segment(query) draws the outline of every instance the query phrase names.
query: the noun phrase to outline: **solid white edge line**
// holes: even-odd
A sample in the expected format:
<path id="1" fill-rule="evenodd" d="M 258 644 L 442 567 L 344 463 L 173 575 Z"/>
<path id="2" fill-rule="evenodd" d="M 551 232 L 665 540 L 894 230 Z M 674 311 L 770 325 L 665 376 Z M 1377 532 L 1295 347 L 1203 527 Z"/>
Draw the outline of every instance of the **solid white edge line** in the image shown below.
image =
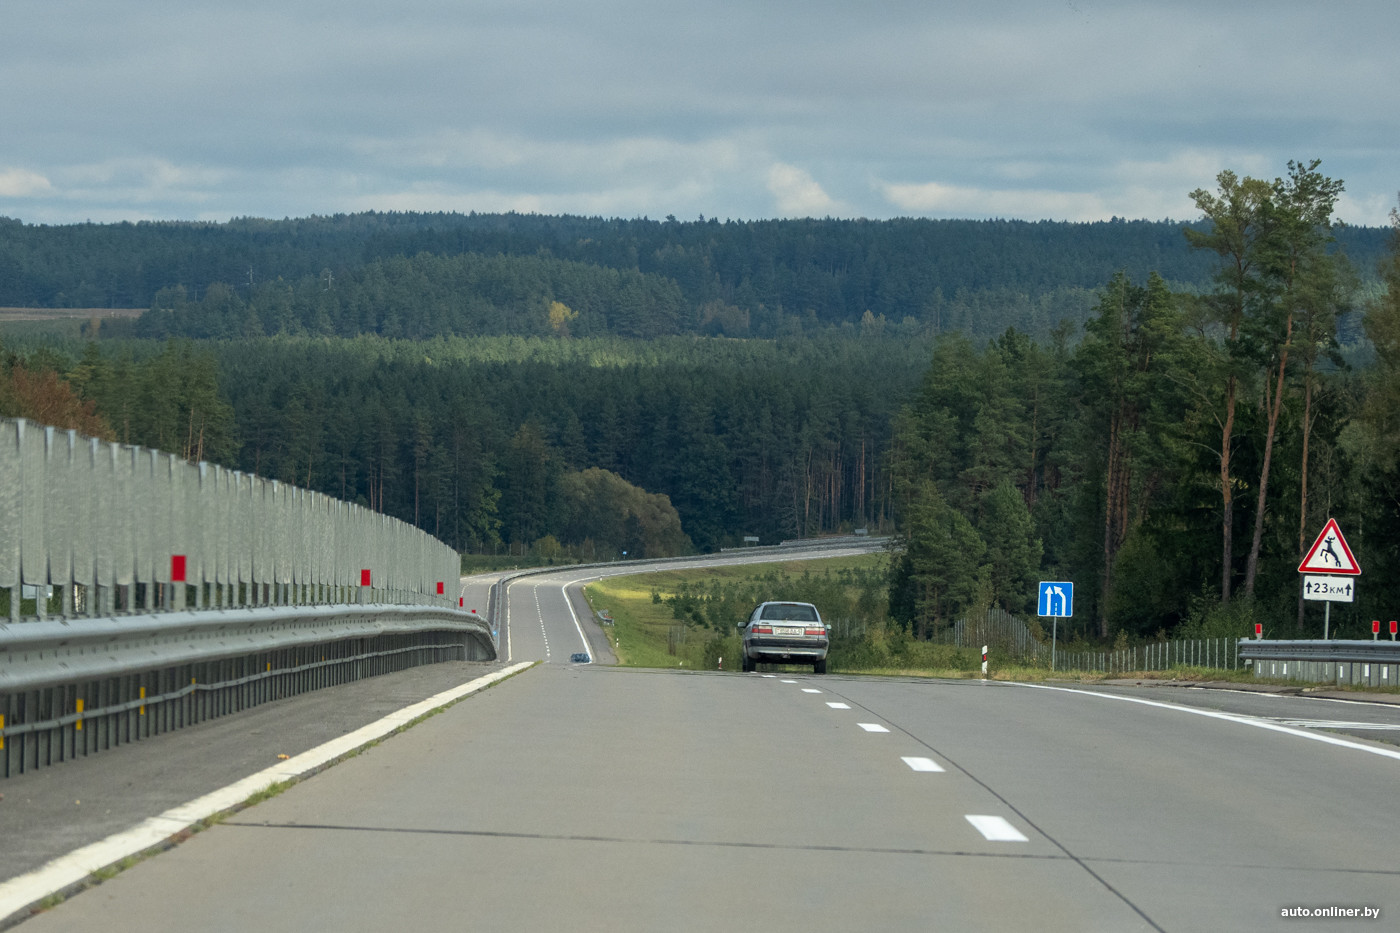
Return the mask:
<path id="1" fill-rule="evenodd" d="M 917 772 L 941 773 L 946 770 L 930 758 L 926 757 L 902 757 L 902 760 L 908 767 Z"/>
<path id="2" fill-rule="evenodd" d="M 966 815 L 965 819 L 971 824 L 989 841 L 1002 841 L 1029 842 L 1028 838 L 1002 817 L 987 815 Z"/>
<path id="3" fill-rule="evenodd" d="M 476 679 L 399 710 L 379 720 L 213 792 L 147 819 L 138 825 L 54 859 L 32 871 L 0 883 L 0 923 L 21 910 L 129 856 L 137 855 L 200 821 L 234 807 L 270 785 L 304 775 L 341 756 L 382 737 L 414 719 L 532 666 L 530 662 L 523 662 Z"/>
<path id="4" fill-rule="evenodd" d="M 591 663 L 594 658 L 590 643 L 582 627 L 578 616 L 574 609 L 568 595 L 567 590 L 571 583 L 565 583 L 561 588 L 561 593 L 575 626 L 585 651 L 588 655 Z"/>
<path id="5" fill-rule="evenodd" d="M 1206 717 L 1282 733 L 1332 745 L 1365 752 L 1383 757 L 1400 760 L 1400 750 L 1370 746 L 1331 735 L 1303 730 L 1248 716 L 1198 708 L 1164 702 L 1077 689 L 1021 682 L 1007 682 L 1011 685 L 1055 691 L 1133 703 Z"/>
<path id="6" fill-rule="evenodd" d="M 502 599 L 505 604 L 504 608 L 505 630 L 506 628 L 507 663 L 513 662 L 513 645 L 511 637 L 509 583 L 508 581 L 502 588 Z"/>

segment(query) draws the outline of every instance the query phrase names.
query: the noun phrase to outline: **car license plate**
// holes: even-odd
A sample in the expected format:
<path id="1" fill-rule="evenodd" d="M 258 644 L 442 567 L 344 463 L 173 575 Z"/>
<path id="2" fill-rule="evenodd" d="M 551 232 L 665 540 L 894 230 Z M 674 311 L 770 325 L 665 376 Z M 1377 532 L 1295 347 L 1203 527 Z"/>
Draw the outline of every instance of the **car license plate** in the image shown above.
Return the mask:
<path id="1" fill-rule="evenodd" d="M 804 628 L 800 627 L 792 627 L 780 626 L 774 628 L 774 633 L 778 635 L 791 636 L 800 636 L 804 634 Z"/>

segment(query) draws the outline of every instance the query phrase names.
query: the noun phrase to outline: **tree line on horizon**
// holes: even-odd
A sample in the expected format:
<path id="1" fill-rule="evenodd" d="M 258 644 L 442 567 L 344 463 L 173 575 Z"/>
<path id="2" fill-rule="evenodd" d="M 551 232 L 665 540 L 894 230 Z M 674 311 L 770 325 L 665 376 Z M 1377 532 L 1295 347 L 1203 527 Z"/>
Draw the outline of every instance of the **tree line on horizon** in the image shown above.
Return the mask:
<path id="1" fill-rule="evenodd" d="M 1209 274 L 1188 288 L 1155 271 L 1112 270 L 1081 298 L 1082 308 L 1038 331 L 1004 323 L 936 332 L 865 315 L 839 327 L 794 328 L 765 340 L 661 329 L 628 335 L 622 291 L 635 290 L 638 321 L 697 322 L 680 280 L 637 268 L 623 271 L 556 255 L 394 254 L 335 280 L 370 289 L 325 317 L 359 323 L 343 332 L 284 325 L 248 330 L 251 301 L 230 289 L 220 313 L 198 308 L 214 339 L 106 338 L 0 352 L 0 413 L 23 413 L 38 400 L 105 425 L 116 439 L 162 447 L 324 491 L 416 523 L 462 550 L 584 557 L 649 556 L 867 527 L 899 534 L 888 594 L 891 614 L 914 636 L 931 637 L 962 615 L 991 606 L 1032 614 L 1037 579 L 1074 579 L 1077 631 L 1100 640 L 1176 631 L 1246 635 L 1258 619 L 1270 635 L 1320 634 L 1319 614 L 1299 599 L 1297 560 L 1328 516 L 1338 518 L 1365 569 L 1355 605 L 1333 607 L 1334 628 L 1356 630 L 1400 603 L 1400 243 L 1392 241 L 1368 277 L 1339 246 L 1334 210 L 1342 186 L 1311 163 L 1290 163 L 1287 176 L 1269 181 L 1221 173 L 1214 188 L 1191 193 L 1204 221 L 1173 233 Z M 394 288 L 410 307 L 437 280 L 490 282 L 454 299 L 443 282 L 436 312 L 531 320 L 525 333 L 504 326 L 470 338 L 443 329 L 384 336 Z M 499 236 L 557 218 L 479 218 Z M 306 278 L 307 307 L 329 308 L 329 281 Z M 175 289 L 151 312 L 175 318 L 182 297 Z M 276 313 L 293 322 L 302 306 L 290 299 Z M 355 216 L 368 229 L 394 220 Z"/>
<path id="2" fill-rule="evenodd" d="M 1184 241 L 1180 222 L 1115 220 L 1091 223 L 904 219 L 886 220 L 659 221 L 516 214 L 365 213 L 274 221 L 243 217 L 224 223 L 154 222 L 44 226 L 0 217 L 0 306 L 154 309 L 140 325 L 110 324 L 117 334 L 159 337 L 380 334 L 391 337 L 551 333 L 550 305 L 559 301 L 578 315 L 568 323 L 575 336 L 692 334 L 771 338 L 877 328 L 907 336 L 960 331 L 985 339 L 1012 327 L 1043 340 L 1063 318 L 1082 325 L 1097 289 L 1119 270 L 1138 281 L 1154 270 L 1175 290 L 1208 291 L 1211 264 Z M 1368 281 L 1385 248 L 1385 230 L 1360 227 L 1339 229 L 1336 240 Z"/>

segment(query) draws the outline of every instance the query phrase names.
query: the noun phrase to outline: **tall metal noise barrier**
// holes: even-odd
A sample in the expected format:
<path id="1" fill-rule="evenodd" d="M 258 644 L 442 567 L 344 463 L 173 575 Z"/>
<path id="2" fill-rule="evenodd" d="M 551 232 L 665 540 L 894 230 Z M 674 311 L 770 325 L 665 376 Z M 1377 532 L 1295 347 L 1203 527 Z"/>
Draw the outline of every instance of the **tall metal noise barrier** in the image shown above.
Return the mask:
<path id="1" fill-rule="evenodd" d="M 328 496 L 207 463 L 194 464 L 156 450 L 108 442 L 18 419 L 0 419 L 0 607 L 0 621 L 20 622 L 51 617 L 92 617 L 156 611 L 245 606 L 364 603 L 453 606 L 460 563 L 456 551 L 411 525 Z"/>

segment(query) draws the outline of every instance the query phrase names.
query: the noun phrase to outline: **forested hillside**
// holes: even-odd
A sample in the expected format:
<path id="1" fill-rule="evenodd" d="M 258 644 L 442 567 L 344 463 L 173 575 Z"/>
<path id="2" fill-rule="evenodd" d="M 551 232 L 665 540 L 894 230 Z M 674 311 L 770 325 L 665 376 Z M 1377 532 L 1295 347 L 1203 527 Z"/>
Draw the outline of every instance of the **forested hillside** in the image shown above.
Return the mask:
<path id="1" fill-rule="evenodd" d="M 1285 180 L 1219 176 L 1217 189 L 1192 192 L 1204 221 L 1189 228 L 1163 223 L 1044 224 L 936 221 L 653 222 L 559 217 L 370 214 L 301 220 L 41 228 L 0 221 L 0 304 L 152 305 L 137 322 L 102 321 L 67 340 L 13 329 L 0 349 L 0 411 L 215 461 L 344 497 L 415 523 L 465 551 L 598 558 L 665 554 L 861 528 L 898 533 L 888 605 L 912 635 L 926 636 L 989 605 L 1028 612 L 1038 579 L 1075 580 L 1078 631 L 1108 641 L 1183 627 L 1201 633 L 1320 634 L 1317 613 L 1299 599 L 1297 562 L 1326 517 L 1340 520 L 1365 571 L 1357 603 L 1334 607 L 1333 624 L 1348 634 L 1400 604 L 1400 249 L 1380 231 L 1339 228 L 1332 213 L 1342 184 L 1294 163 Z"/>
<path id="2" fill-rule="evenodd" d="M 413 522 L 463 550 L 487 553 L 566 545 L 582 556 L 660 555 L 739 544 L 745 535 L 769 541 L 890 522 L 891 502 L 881 463 L 894 417 L 928 364 L 927 345 L 883 338 L 771 342 L 678 338 L 642 342 L 622 339 L 494 338 L 399 341 L 362 337 L 154 343 L 120 341 L 6 356 L 8 372 L 21 374 L 20 399 L 0 382 L 0 413 L 37 416 L 62 408 L 29 388 L 29 371 L 58 371 L 106 423 L 108 436 L 215 461 L 361 503 Z M 603 521 L 587 501 L 618 494 L 622 481 L 636 488 L 626 512 L 644 520 L 657 506 L 642 494 L 666 496 L 683 534 Z M 606 470 L 617 482 L 587 471 Z"/>
<path id="3" fill-rule="evenodd" d="M 580 315 L 569 324 L 579 334 L 790 336 L 861 325 L 934 333 L 958 330 L 988 338 L 1012 326 L 1041 338 L 1063 319 L 1082 325 L 1097 289 L 1119 270 L 1139 280 L 1155 270 L 1175 288 L 1198 291 L 1209 286 L 1210 261 L 1189 248 L 1179 223 L 1138 221 L 1082 223 L 905 219 L 893 220 L 654 221 L 527 215 L 365 214 L 276 221 L 243 218 L 229 222 L 38 226 L 0 218 L 0 306 L 163 308 L 141 327 L 146 336 L 378 333 L 399 336 L 548 333 L 550 304 L 556 300 Z M 1340 229 L 1337 242 L 1368 279 L 1385 249 L 1383 229 Z"/>

